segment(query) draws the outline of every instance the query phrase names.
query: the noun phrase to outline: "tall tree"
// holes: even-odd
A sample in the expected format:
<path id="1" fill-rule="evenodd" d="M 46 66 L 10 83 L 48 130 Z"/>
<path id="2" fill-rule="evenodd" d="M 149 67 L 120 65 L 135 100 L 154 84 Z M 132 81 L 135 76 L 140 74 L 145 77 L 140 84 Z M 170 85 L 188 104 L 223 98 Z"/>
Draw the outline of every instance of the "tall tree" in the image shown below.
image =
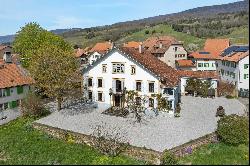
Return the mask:
<path id="1" fill-rule="evenodd" d="M 57 109 L 60 110 L 62 105 L 63 97 L 66 97 L 75 87 L 77 83 L 75 77 L 77 69 L 77 62 L 73 56 L 73 52 L 60 49 L 58 46 L 45 44 L 36 53 L 36 55 L 32 57 L 32 60 L 30 64 L 29 70 L 36 82 L 37 87 L 41 88 L 44 92 L 44 94 L 52 98 L 57 99 L 58 105 Z"/>
<path id="2" fill-rule="evenodd" d="M 58 110 L 60 110 L 63 99 L 71 91 L 75 88 L 78 80 L 76 79 L 77 71 L 78 66 L 76 60 L 73 55 L 74 54 L 73 49 L 70 44 L 66 42 L 60 37 L 52 33 L 47 31 L 42 28 L 36 23 L 29 23 L 19 31 L 14 43 L 14 48 L 16 52 L 20 53 L 23 58 L 24 58 L 23 65 L 28 68 L 31 75 L 35 80 L 36 87 L 42 90 L 44 94 L 52 98 L 57 99 L 58 103 Z"/>

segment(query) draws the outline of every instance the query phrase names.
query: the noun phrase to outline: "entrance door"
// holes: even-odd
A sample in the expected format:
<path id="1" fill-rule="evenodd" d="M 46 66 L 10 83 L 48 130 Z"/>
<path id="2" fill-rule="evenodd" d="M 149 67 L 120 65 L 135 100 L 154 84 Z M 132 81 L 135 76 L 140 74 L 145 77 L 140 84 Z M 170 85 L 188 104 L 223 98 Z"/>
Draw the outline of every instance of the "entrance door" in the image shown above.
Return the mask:
<path id="1" fill-rule="evenodd" d="M 120 80 L 116 80 L 116 92 L 121 92 L 122 90 L 122 82 Z"/>
<path id="2" fill-rule="evenodd" d="M 115 95 L 115 105 L 116 107 L 120 107 L 121 105 L 121 96 L 119 95 Z"/>

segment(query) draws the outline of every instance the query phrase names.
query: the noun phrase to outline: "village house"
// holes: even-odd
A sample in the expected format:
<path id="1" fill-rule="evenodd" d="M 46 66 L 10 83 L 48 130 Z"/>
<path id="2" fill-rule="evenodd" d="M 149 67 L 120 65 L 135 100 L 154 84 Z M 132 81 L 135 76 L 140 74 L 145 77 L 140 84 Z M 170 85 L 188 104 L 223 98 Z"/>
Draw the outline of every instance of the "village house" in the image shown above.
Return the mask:
<path id="1" fill-rule="evenodd" d="M 12 54 L 13 50 L 11 46 L 5 45 L 0 45 L 0 59 L 3 59 L 4 57 L 4 55 L 8 54 Z"/>
<path id="2" fill-rule="evenodd" d="M 221 55 L 218 59 L 218 71 L 220 75 L 222 80 L 232 84 L 236 85 L 237 89 L 240 90 L 249 90 L 249 46 L 230 46 L 229 48 L 225 49 Z"/>
<path id="3" fill-rule="evenodd" d="M 130 41 L 128 42 L 123 44 L 123 47 L 129 48 L 133 48 L 138 49 L 141 44 L 142 46 L 142 42 Z"/>
<path id="4" fill-rule="evenodd" d="M 124 47 L 119 49 L 115 47 L 104 55 L 90 66 L 84 69 L 83 70 L 83 85 L 84 96 L 90 101 L 106 104 L 110 106 L 121 107 L 125 91 L 132 90 L 139 92 L 138 102 L 143 97 L 147 97 L 146 108 L 152 109 L 157 107 L 157 99 L 151 95 L 156 94 L 161 94 L 166 100 L 172 112 L 174 112 L 179 101 L 180 101 L 181 93 L 185 94 L 185 90 L 186 80 L 189 78 L 197 78 L 203 80 L 211 80 L 213 85 L 212 88 L 217 89 L 218 80 L 217 73 L 213 72 L 189 71 L 182 71 L 174 69 L 154 56 L 148 51 L 141 48 L 137 49 Z"/>
<path id="5" fill-rule="evenodd" d="M 113 42 L 111 41 L 107 41 L 109 42 L 98 43 L 94 44 L 96 45 L 88 51 L 88 56 L 86 57 L 88 60 L 89 64 L 92 64 L 99 58 L 111 49 L 113 48 Z"/>
<path id="6" fill-rule="evenodd" d="M 151 52 L 152 56 L 153 55 L 168 65 L 174 68 L 176 67 L 176 60 L 180 60 L 187 59 L 187 52 L 183 46 L 183 44 L 175 39 L 174 37 L 168 36 L 161 36 L 157 37 L 152 37 L 143 42 L 142 47 L 143 45 L 143 49 L 145 49 Z"/>
<path id="7" fill-rule="evenodd" d="M 30 88 L 30 84 L 34 83 L 33 82 L 33 79 L 27 75 L 25 71 L 19 65 L 12 63 L 8 60 L 12 59 L 8 53 L 7 56 L 5 60 L 0 60 L 0 110 L 17 107 L 20 103 L 20 100 L 24 98 Z"/>
<path id="8" fill-rule="evenodd" d="M 94 62 L 92 66 L 89 66 L 83 70 L 84 89 L 85 95 L 89 100 L 107 104 L 107 105 L 112 106 L 120 107 L 122 104 L 122 99 L 124 94 L 124 90 L 133 90 L 138 92 L 141 97 L 146 97 L 147 101 L 145 106 L 150 109 L 156 108 L 157 104 L 156 98 L 152 97 L 152 94 L 162 94 L 166 99 L 171 110 L 174 111 L 179 100 L 180 95 L 179 90 L 179 80 L 177 71 L 167 65 L 153 56 L 148 52 L 136 49 L 123 47 L 125 48 L 113 48 L 107 53 L 95 62 Z M 138 97 L 138 101 L 140 101 L 140 97 Z"/>
<path id="9" fill-rule="evenodd" d="M 217 65 L 216 61 L 217 59 L 224 50 L 230 46 L 230 44 L 229 39 L 207 39 L 204 46 L 204 49 L 199 51 L 194 52 L 189 55 L 189 59 L 193 61 L 196 65 L 196 70 L 199 71 L 216 71 L 217 69 Z"/>

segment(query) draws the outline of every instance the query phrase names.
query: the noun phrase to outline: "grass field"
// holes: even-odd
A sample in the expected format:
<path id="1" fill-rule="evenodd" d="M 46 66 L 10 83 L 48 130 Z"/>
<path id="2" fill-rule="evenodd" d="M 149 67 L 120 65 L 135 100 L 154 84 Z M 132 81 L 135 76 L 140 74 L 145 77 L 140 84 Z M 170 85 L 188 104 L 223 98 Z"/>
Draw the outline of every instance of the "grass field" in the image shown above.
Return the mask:
<path id="1" fill-rule="evenodd" d="M 34 129 L 30 126 L 34 119 L 25 119 L 21 118 L 0 127 L 0 165 L 11 165 L 34 164 L 38 165 L 55 164 L 71 164 L 69 165 L 78 164 L 106 164 L 115 165 L 119 164 L 134 165 L 140 164 L 141 165 L 146 164 L 146 162 L 135 160 L 124 156 L 112 157 L 105 156 L 101 154 L 94 149 L 86 145 L 75 144 L 53 138 Z M 245 145 L 233 146 L 226 145 L 222 143 L 212 144 L 201 147 L 192 154 L 180 159 L 179 164 L 183 164 L 206 165 L 210 164 L 215 165 L 229 164 L 240 165 L 247 165 L 249 162 L 249 147 Z"/>
<path id="2" fill-rule="evenodd" d="M 233 45 L 234 44 L 249 44 L 249 31 L 248 27 L 241 27 L 237 28 L 236 30 L 236 28 L 228 35 L 222 36 L 225 38 L 229 38 Z"/>
<path id="3" fill-rule="evenodd" d="M 161 24 L 160 24 L 153 27 L 145 28 L 144 30 L 137 32 L 125 37 L 120 39 L 118 42 L 121 43 L 129 41 L 143 41 L 148 38 L 154 36 L 161 36 L 165 35 L 168 36 L 172 36 L 176 38 L 177 40 L 182 41 L 184 42 L 184 46 L 186 46 L 191 43 L 198 44 L 201 49 L 204 44 L 204 42 L 205 40 L 191 35 L 180 32 L 177 32 L 172 29 L 169 25 Z M 149 34 L 146 34 L 145 31 L 149 31 Z M 155 33 L 153 33 L 151 32 L 155 31 Z"/>
<path id="4" fill-rule="evenodd" d="M 217 143 L 219 144 L 210 144 L 202 147 L 189 156 L 185 157 L 181 159 L 180 164 L 204 165 L 209 165 L 207 164 L 216 165 L 248 165 L 249 163 L 249 146 L 243 145 L 236 146 L 232 146 L 226 145 L 222 143 Z"/>
<path id="5" fill-rule="evenodd" d="M 32 129 L 30 125 L 33 120 L 29 119 L 18 119 L 4 126 L 0 126 L 0 165 L 11 165 L 36 164 L 34 165 L 40 164 L 44 165 L 49 164 L 109 164 L 144 164 L 141 162 L 122 156 L 112 158 L 102 155 L 92 148 L 86 145 L 81 145 L 72 143 L 68 143 L 60 140 L 51 138 L 47 135 L 40 132 Z"/>

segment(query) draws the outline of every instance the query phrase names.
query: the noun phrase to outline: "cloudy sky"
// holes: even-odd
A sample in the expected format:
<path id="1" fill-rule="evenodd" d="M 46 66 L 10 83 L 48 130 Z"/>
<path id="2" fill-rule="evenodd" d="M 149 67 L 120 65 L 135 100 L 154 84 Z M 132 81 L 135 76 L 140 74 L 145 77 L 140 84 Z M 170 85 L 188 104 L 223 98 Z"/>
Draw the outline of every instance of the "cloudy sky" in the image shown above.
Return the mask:
<path id="1" fill-rule="evenodd" d="M 205 6 L 235 2 L 240 0 L 0 0 L 0 36 L 3 35 L 13 34 L 28 22 L 37 22 L 43 27 L 49 30 L 67 28 L 83 28 L 110 24 L 118 22 L 138 19 L 153 16 L 178 12 L 196 7 Z"/>

